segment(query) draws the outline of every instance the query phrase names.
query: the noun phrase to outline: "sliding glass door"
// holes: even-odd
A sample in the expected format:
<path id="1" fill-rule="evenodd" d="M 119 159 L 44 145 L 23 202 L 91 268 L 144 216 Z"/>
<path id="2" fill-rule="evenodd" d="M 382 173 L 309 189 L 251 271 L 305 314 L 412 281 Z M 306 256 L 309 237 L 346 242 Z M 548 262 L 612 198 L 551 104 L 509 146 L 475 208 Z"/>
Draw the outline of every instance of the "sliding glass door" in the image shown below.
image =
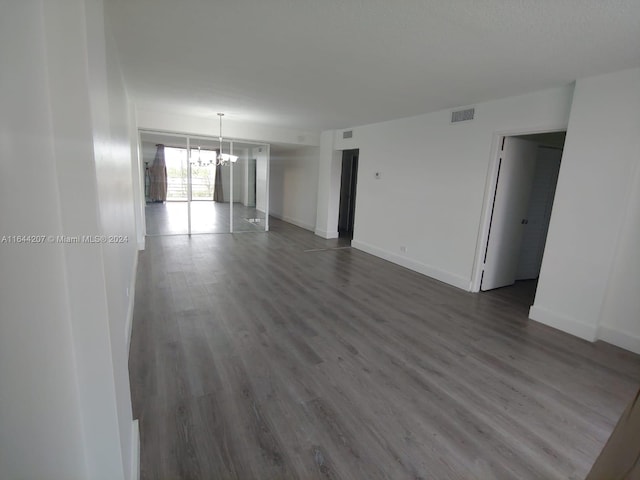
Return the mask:
<path id="1" fill-rule="evenodd" d="M 238 158 L 234 161 L 219 162 L 218 157 L 221 145 L 216 138 L 140 131 L 140 139 L 143 167 L 145 171 L 146 223 L 148 235 L 248 232 L 268 231 L 269 145 L 248 142 L 222 141 L 222 152 Z M 164 191 L 161 182 L 163 166 L 166 172 Z"/>
<path id="2" fill-rule="evenodd" d="M 190 204 L 191 212 L 191 233 L 229 233 L 231 229 L 229 210 L 229 184 L 231 173 L 230 165 L 219 164 L 217 160 L 220 146 L 217 140 L 198 138 L 190 138 L 190 164 L 191 200 Z M 229 142 L 223 142 L 223 152 L 228 152 L 230 147 Z"/>
<path id="3" fill-rule="evenodd" d="M 158 135 L 141 135 L 141 148 L 145 185 L 145 213 L 147 234 L 152 235 L 183 234 L 189 233 L 188 212 L 188 183 L 187 179 L 188 167 L 186 151 L 186 137 L 173 137 L 169 139 Z"/>

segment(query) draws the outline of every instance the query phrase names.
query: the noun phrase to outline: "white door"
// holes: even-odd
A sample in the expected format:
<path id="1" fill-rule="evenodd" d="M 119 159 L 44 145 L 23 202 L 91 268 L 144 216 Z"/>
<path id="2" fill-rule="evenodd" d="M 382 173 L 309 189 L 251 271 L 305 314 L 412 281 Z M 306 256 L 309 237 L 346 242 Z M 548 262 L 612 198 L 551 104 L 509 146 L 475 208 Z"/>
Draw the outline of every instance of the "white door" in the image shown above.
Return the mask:
<path id="1" fill-rule="evenodd" d="M 516 280 L 537 279 L 540 273 L 546 238 L 549 226 L 554 197 L 560 166 L 563 149 L 540 146 L 538 150 L 535 173 L 530 196 L 528 211 L 526 217 L 528 221 L 524 229 L 521 249 L 516 276 Z"/>
<path id="2" fill-rule="evenodd" d="M 515 283 L 523 231 L 527 221 L 526 217 L 528 208 L 536 162 L 538 143 L 511 137 L 505 137 L 499 162 L 498 174 L 488 242 L 485 258 L 481 287 L 483 291 L 510 285 Z"/>

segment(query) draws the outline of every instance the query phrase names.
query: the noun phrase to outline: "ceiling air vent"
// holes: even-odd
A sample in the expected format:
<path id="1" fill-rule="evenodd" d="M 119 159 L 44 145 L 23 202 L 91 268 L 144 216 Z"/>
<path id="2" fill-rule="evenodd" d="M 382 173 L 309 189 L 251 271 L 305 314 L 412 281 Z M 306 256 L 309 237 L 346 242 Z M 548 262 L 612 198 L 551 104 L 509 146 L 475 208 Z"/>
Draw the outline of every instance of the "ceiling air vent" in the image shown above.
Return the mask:
<path id="1" fill-rule="evenodd" d="M 351 130 L 347 130 L 349 131 L 343 131 L 343 139 L 349 139 L 353 137 L 353 131 Z"/>
<path id="2" fill-rule="evenodd" d="M 460 122 L 469 121 L 474 119 L 475 109 L 474 107 L 469 109 L 461 110 L 452 112 L 451 123 L 455 123 Z"/>

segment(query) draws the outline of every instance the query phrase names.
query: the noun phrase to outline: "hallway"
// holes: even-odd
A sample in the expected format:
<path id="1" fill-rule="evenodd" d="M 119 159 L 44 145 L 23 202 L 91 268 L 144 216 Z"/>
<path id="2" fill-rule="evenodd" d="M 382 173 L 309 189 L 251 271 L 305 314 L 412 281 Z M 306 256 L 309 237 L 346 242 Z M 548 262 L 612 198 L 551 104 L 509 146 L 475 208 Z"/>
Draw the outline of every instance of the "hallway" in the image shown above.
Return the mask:
<path id="1" fill-rule="evenodd" d="M 134 417 L 141 421 L 141 478 L 302 479 L 461 478 L 584 478 L 640 381 L 640 357 L 602 342 L 592 344 L 527 319 L 524 307 L 515 306 L 498 292 L 472 294 L 447 285 L 285 223 L 273 219 L 271 232 L 263 235 L 213 235 L 149 237 L 139 263 L 130 364 Z"/>

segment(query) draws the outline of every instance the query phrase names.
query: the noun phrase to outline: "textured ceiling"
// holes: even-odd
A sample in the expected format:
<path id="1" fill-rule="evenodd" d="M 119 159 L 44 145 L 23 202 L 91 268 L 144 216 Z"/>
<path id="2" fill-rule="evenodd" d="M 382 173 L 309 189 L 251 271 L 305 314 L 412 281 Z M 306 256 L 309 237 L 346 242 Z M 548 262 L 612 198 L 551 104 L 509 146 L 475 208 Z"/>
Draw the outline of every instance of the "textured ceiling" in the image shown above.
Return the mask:
<path id="1" fill-rule="evenodd" d="M 310 129 L 341 128 L 425 113 L 570 83 L 577 78 L 640 66 L 640 0 L 105 0 L 105 7 L 130 92 L 139 106 L 213 118 L 219 110 L 240 121 Z"/>

